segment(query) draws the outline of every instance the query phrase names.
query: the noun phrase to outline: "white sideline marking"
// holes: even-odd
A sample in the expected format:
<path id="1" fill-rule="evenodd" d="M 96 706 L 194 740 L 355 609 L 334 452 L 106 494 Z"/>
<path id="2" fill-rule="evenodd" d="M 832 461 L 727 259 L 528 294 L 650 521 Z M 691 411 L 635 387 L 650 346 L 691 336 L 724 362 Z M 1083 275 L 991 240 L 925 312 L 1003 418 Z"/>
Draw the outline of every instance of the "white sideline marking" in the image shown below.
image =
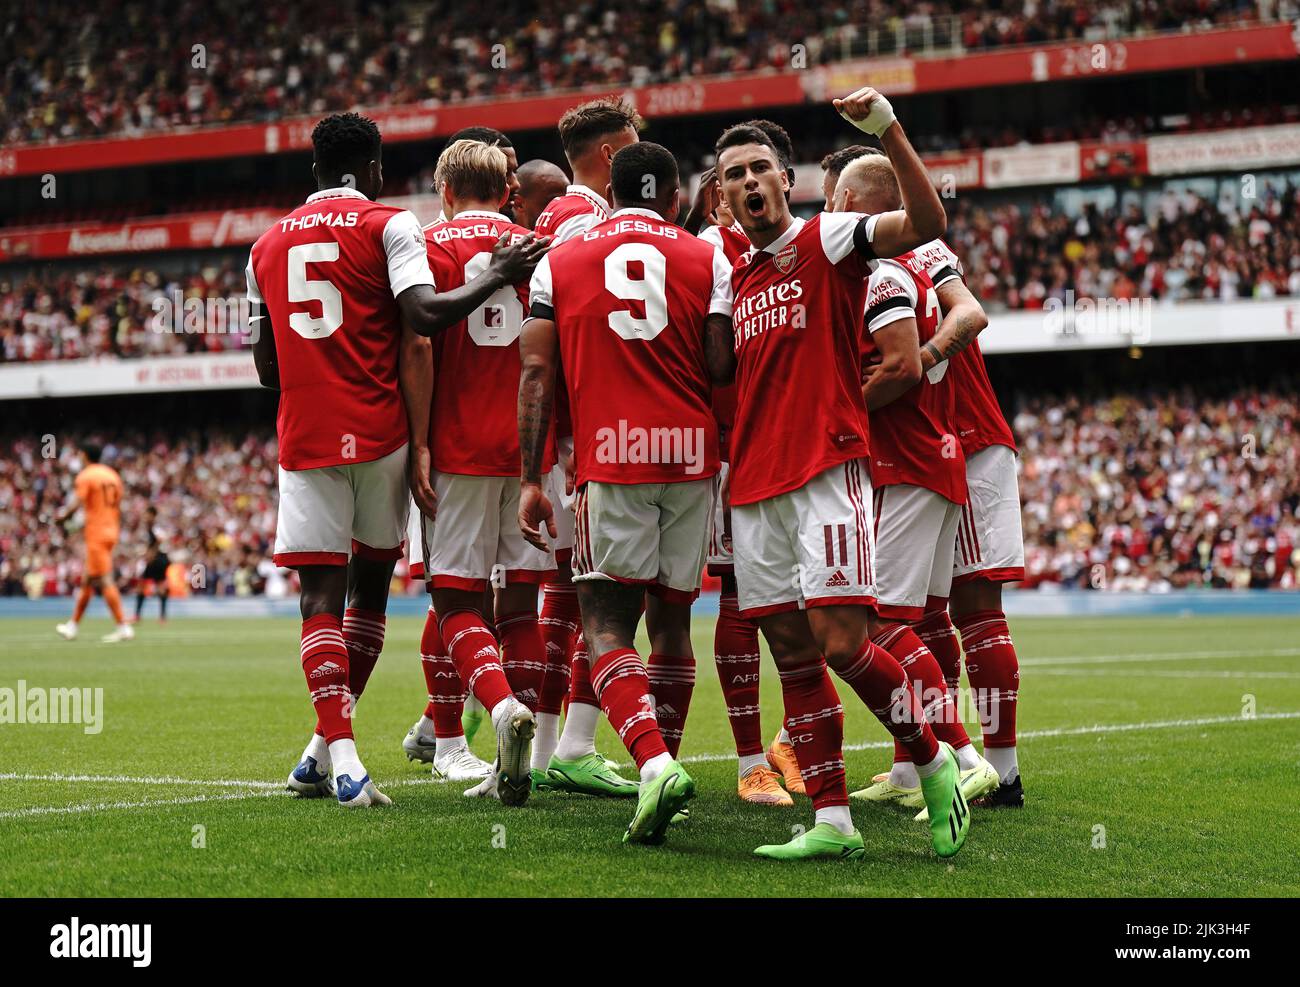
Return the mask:
<path id="1" fill-rule="evenodd" d="M 1300 672 L 1232 670 L 1213 671 L 1197 670 L 1178 671 L 1167 670 L 1072 669 L 1068 668 L 1044 668 L 1036 671 L 1033 676 L 1102 677 L 1125 677 L 1148 678 L 1154 677 L 1175 678 L 1202 678 L 1215 679 L 1238 678 L 1261 679 L 1300 679 Z"/>
<path id="2" fill-rule="evenodd" d="M 1263 720 L 1281 720 L 1300 719 L 1300 710 L 1274 713 L 1261 713 L 1250 719 L 1237 716 L 1210 717 L 1118 724 L 1097 724 L 1092 726 L 1048 729 L 1018 732 L 1017 741 L 1088 735 L 1241 723 L 1247 723 Z M 689 756 L 678 760 L 684 763 L 703 763 L 719 761 L 735 760 L 736 755 L 730 752 L 726 754 L 712 754 Z M 877 741 L 844 745 L 843 751 L 860 751 L 876 749 L 893 748 L 893 739 L 886 741 Z"/>
<path id="3" fill-rule="evenodd" d="M 1111 655 L 1068 656 L 1023 659 L 1018 662 L 1023 667 L 1036 667 L 1069 664 L 1101 664 L 1135 662 L 1192 660 L 1224 658 L 1261 657 L 1291 657 L 1300 656 L 1300 648 L 1281 648 L 1264 650 L 1205 651 L 1144 653 L 1134 653 Z"/>
<path id="4" fill-rule="evenodd" d="M 0 819 L 4 819 L 52 815 L 65 815 L 121 809 L 177 806 L 208 802 L 241 800 L 249 798 L 273 796 L 282 792 L 261 790 L 236 792 L 222 794 L 189 796 L 170 799 L 148 800 L 129 802 L 124 801 L 89 804 L 78 804 L 66 806 L 43 806 L 0 812 Z"/>
<path id="5" fill-rule="evenodd" d="M 75 783 L 124 783 L 235 787 L 246 790 L 213 795 L 202 795 L 165 799 L 36 807 L 0 812 L 0 819 L 73 814 L 120 809 L 167 807 L 215 801 L 231 801 L 288 794 L 282 784 L 263 780 L 195 779 L 148 777 L 0 773 L 0 780 L 56 781 Z M 1018 735 L 1018 740 L 1027 740 L 1255 722 L 1259 721 L 1300 719 L 1300 710 L 1272 713 L 1261 713 L 1250 719 L 1239 716 L 1209 717 L 1025 731 Z M 679 759 L 685 763 L 704 763 L 734 760 L 735 753 L 695 755 Z M 891 740 L 844 745 L 845 752 L 892 748 Z M 436 783 L 431 777 L 399 779 L 388 783 L 384 787 L 413 786 Z"/>
<path id="6" fill-rule="evenodd" d="M 73 775 L 56 773 L 44 774 L 0 773 L 0 780 L 31 781 L 48 781 L 82 783 L 122 783 L 126 784 L 180 786 L 185 785 L 246 788 L 285 789 L 284 784 L 265 781 L 255 781 L 236 779 L 190 779 L 168 776 Z"/>

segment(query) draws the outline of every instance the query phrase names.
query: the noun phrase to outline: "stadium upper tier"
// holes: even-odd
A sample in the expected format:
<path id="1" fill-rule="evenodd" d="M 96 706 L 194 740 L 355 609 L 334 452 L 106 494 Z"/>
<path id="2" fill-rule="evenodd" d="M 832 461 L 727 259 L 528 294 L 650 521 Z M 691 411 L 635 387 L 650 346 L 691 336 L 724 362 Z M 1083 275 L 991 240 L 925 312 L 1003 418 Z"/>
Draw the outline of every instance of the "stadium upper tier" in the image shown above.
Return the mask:
<path id="1" fill-rule="evenodd" d="M 845 4 L 811 4 L 792 0 L 740 3 L 735 0 L 597 0 L 494 4 L 489 18 L 475 5 L 454 3 L 268 5 L 245 0 L 220 4 L 76 1 L 20 12 L 0 39 L 4 105 L 2 134 L 7 145 L 86 141 L 119 135 L 148 139 L 78 163 L 81 168 L 155 160 L 272 152 L 302 145 L 295 127 L 274 135 L 236 125 L 306 120 L 342 108 L 413 111 L 393 118 L 394 140 L 438 136 L 474 121 L 507 127 L 544 126 L 557 115 L 545 97 L 584 91 L 644 90 L 647 116 L 716 112 L 816 100 L 873 69 L 859 61 L 876 58 L 880 76 L 865 79 L 895 93 L 1006 84 L 1296 57 L 1286 21 L 1300 13 L 1296 0 L 978 0 L 918 3 L 901 0 L 858 0 Z M 159 148 L 154 136 L 219 125 L 232 132 L 204 147 Z M 37 149 L 18 147 L 0 158 L 0 174 L 39 174 L 48 160 Z M 1275 30 L 1196 44 L 1198 31 L 1264 25 Z M 462 122 L 451 109 L 472 103 L 481 119 Z M 982 61 L 988 53 L 1040 46 L 1004 60 Z M 531 124 L 507 115 L 530 102 Z M 1088 45 L 1114 42 L 1097 56 Z"/>
<path id="2" fill-rule="evenodd" d="M 1300 429 L 1294 384 L 1275 389 L 1249 388 L 1209 402 L 1189 392 L 1118 393 L 1099 399 L 1029 397 L 1021 401 L 1012 422 L 1021 454 L 1021 497 L 1024 508 L 1027 586 L 1049 583 L 1114 590 L 1198 587 L 1300 587 Z M 284 589 L 284 578 L 268 560 L 276 519 L 276 438 L 265 428 L 234 428 L 208 421 L 198 433 L 180 425 L 137 430 L 109 429 L 58 431 L 58 458 L 44 458 L 39 436 L 0 438 L 0 595 L 62 595 L 80 578 L 79 536 L 45 520 L 67 501 L 77 469 L 74 444 L 91 436 L 106 442 L 106 459 L 124 476 L 123 537 L 117 553 L 118 577 L 125 582 L 137 577 L 144 546 L 144 507 L 154 506 L 172 561 L 203 577 L 197 593 L 232 595 L 260 591 L 268 580 Z M 1250 435 L 1249 455 L 1243 455 L 1243 436 Z"/>
<path id="3" fill-rule="evenodd" d="M 983 201 L 976 195 L 954 200 L 947 237 L 965 263 L 968 282 L 990 311 L 1041 310 L 1052 299 L 1097 299 L 1172 301 L 1300 298 L 1300 172 L 1259 179 L 1251 197 L 1223 194 L 1240 188 L 1240 176 L 1167 186 L 1163 192 L 1098 194 L 1067 209 L 1047 196 L 1008 202 Z M 243 297 L 246 254 L 229 250 L 138 261 L 109 260 L 0 270 L 0 363 L 103 357 L 142 357 L 239 349 L 244 342 L 231 325 L 225 302 Z M 177 297 L 219 300 L 224 321 L 207 332 L 158 331 L 154 316 L 171 309 Z"/>

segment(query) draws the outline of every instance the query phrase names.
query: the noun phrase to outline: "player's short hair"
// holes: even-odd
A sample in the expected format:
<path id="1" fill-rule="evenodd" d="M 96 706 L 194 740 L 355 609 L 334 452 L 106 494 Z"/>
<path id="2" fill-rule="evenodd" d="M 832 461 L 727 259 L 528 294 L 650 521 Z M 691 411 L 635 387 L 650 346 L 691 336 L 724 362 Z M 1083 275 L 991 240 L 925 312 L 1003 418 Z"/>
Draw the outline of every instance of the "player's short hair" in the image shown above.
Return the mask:
<path id="1" fill-rule="evenodd" d="M 679 185 L 679 171 L 676 159 L 670 151 L 661 145 L 651 142 L 640 142 L 623 147 L 614 154 L 611 165 L 611 185 L 614 201 L 624 207 L 657 203 L 667 191 Z"/>
<path id="2" fill-rule="evenodd" d="M 822 170 L 838 177 L 851 162 L 865 156 L 883 154 L 878 149 L 863 145 L 850 145 L 832 152 L 823 157 L 820 163 Z"/>
<path id="3" fill-rule="evenodd" d="M 887 209 L 897 208 L 901 202 L 901 194 L 894 169 L 888 157 L 881 155 L 863 155 L 848 163 L 841 173 L 837 185 L 848 184 L 863 196 L 872 199 L 880 200 L 879 205 Z"/>
<path id="4" fill-rule="evenodd" d="M 715 145 L 715 157 L 720 158 L 722 152 L 731 147 L 753 144 L 765 146 L 772 150 L 774 156 L 780 165 L 780 152 L 771 139 L 764 131 L 755 126 L 748 124 L 738 124 L 730 127 L 723 131 Z"/>
<path id="5" fill-rule="evenodd" d="M 752 127 L 762 132 L 768 137 L 771 144 L 777 152 L 778 162 L 783 169 L 790 170 L 794 159 L 794 150 L 792 141 L 789 134 L 785 128 L 775 122 L 765 119 L 756 119 L 745 122 L 741 125 Z"/>
<path id="6" fill-rule="evenodd" d="M 478 141 L 490 145 L 505 148 L 513 148 L 514 146 L 510 139 L 502 132 L 494 128 L 486 126 L 470 126 L 462 129 L 453 134 L 448 141 L 448 146 L 460 140 L 469 140 Z"/>
<path id="7" fill-rule="evenodd" d="M 82 453 L 90 463 L 99 463 L 103 454 L 103 448 L 101 444 L 94 441 L 82 443 L 81 448 Z"/>
<path id="8" fill-rule="evenodd" d="M 581 156 L 602 138 L 616 134 L 630 127 L 638 132 L 645 123 L 635 108 L 623 100 L 615 97 L 606 97 L 593 100 L 572 108 L 563 114 L 557 126 L 566 157 L 571 161 Z"/>
<path id="9" fill-rule="evenodd" d="M 330 115 L 318 122 L 312 133 L 312 140 L 317 166 L 331 176 L 357 170 L 367 162 L 381 158 L 382 138 L 378 127 L 372 119 L 350 112 Z"/>
<path id="10" fill-rule="evenodd" d="M 463 139 L 454 142 L 442 152 L 436 165 L 434 183 L 437 188 L 449 187 L 456 196 L 481 201 L 499 201 L 506 195 L 507 185 L 508 161 L 504 152 L 498 147 L 474 140 Z"/>

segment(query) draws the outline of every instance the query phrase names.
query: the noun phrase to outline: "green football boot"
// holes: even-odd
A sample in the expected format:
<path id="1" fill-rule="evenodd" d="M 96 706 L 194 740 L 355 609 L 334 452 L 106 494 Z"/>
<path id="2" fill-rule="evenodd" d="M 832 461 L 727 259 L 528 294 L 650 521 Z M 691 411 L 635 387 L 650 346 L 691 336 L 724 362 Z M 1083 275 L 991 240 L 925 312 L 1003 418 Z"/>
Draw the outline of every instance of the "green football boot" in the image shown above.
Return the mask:
<path id="1" fill-rule="evenodd" d="M 624 778 L 612 771 L 600 755 L 593 753 L 574 760 L 562 760 L 555 756 L 551 756 L 546 774 L 547 782 L 552 790 L 607 797 L 635 797 L 638 792 L 638 783 Z"/>
<path id="2" fill-rule="evenodd" d="M 754 850 L 754 855 L 779 860 L 840 859 L 858 860 L 865 856 L 865 847 L 862 836 L 856 829 L 850 834 L 844 834 L 828 823 L 820 823 L 784 844 L 763 845 Z"/>
<path id="3" fill-rule="evenodd" d="M 928 777 L 921 777 L 921 787 L 929 814 L 929 823 L 933 848 L 941 858 L 952 857 L 960 850 L 966 839 L 970 824 L 970 809 L 962 793 L 960 783 L 960 771 L 955 753 L 950 745 L 943 743 L 941 749 L 945 756 L 945 763 L 939 771 Z"/>
<path id="4" fill-rule="evenodd" d="M 623 838 L 624 843 L 638 843 L 648 845 L 661 845 L 665 840 L 665 833 L 672 820 L 695 794 L 694 782 L 679 763 L 671 761 L 657 778 L 640 786 L 635 814 Z"/>
<path id="5" fill-rule="evenodd" d="M 470 697 L 464 704 L 461 720 L 462 728 L 467 744 L 472 744 L 475 734 L 487 716 L 487 712 L 479 702 Z"/>

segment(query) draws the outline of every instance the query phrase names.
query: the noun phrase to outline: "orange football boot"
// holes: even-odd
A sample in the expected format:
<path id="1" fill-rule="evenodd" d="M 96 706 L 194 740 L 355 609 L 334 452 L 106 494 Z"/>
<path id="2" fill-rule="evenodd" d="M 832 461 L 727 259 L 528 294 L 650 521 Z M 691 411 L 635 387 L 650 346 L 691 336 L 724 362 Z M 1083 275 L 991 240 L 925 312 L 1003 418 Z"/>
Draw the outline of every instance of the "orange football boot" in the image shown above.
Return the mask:
<path id="1" fill-rule="evenodd" d="M 751 803 L 767 805 L 793 806 L 793 800 L 780 785 L 780 774 L 769 768 L 761 765 L 753 768 L 738 780 L 738 794 L 741 799 Z"/>
<path id="2" fill-rule="evenodd" d="M 780 741 L 778 733 L 778 738 L 773 740 L 766 753 L 767 760 L 773 769 L 782 775 L 785 787 L 790 794 L 806 795 L 806 790 L 792 745 Z"/>

